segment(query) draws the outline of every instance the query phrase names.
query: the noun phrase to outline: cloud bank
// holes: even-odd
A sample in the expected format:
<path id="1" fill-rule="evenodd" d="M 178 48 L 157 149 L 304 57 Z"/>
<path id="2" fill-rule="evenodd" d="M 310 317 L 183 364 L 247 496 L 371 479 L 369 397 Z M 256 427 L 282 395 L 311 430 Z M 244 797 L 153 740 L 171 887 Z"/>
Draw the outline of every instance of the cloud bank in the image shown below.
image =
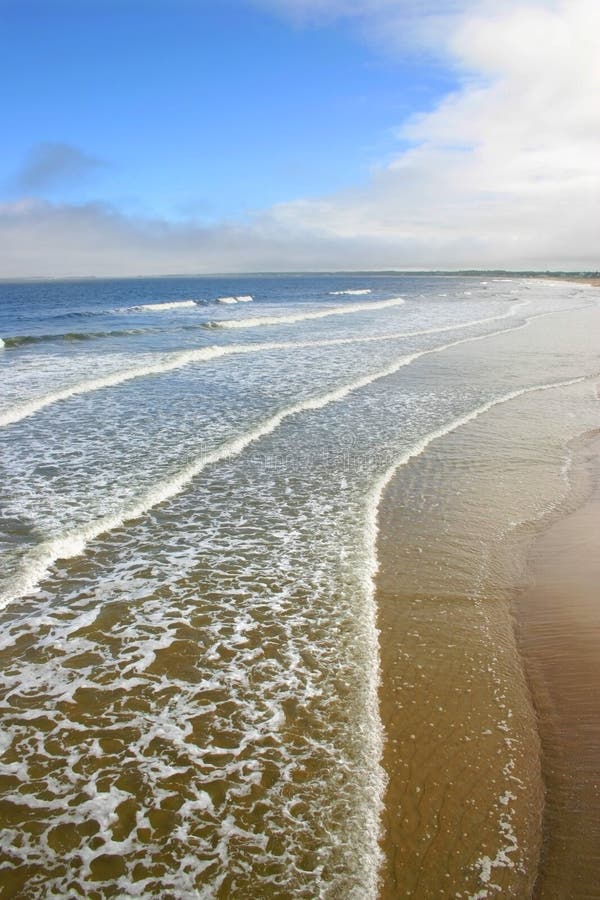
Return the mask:
<path id="1" fill-rule="evenodd" d="M 432 15 L 453 11 L 440 51 L 448 55 L 462 75 L 461 87 L 430 112 L 400 124 L 398 135 L 409 147 L 357 188 L 311 200 L 300 199 L 263 211 L 244 223 L 226 223 L 212 228 L 126 218 L 103 205 L 59 206 L 32 199 L 0 206 L 0 273 L 5 277 L 32 275 L 138 274 L 356 268 L 456 268 L 473 267 L 587 269 L 600 267 L 600 118 L 597 111 L 600 92 L 600 4 L 595 0 L 561 0 L 520 3 L 508 1 L 500 5 L 469 7 L 432 2 L 428 8 Z M 359 16 L 366 28 L 391 27 L 407 4 L 391 0 L 338 0 L 329 4 L 312 0 L 264 0 L 278 12 Z"/>

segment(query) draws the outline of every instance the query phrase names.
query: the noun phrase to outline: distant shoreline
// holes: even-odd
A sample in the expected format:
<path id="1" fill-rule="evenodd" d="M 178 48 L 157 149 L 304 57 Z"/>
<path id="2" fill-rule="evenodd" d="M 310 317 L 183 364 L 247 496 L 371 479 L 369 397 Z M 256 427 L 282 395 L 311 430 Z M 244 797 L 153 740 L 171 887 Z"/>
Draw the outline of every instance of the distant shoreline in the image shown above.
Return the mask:
<path id="1" fill-rule="evenodd" d="M 416 269 L 336 270 L 329 270 L 228 272 L 109 275 L 92 274 L 86 275 L 68 275 L 56 276 L 44 275 L 13 277 L 0 277 L 0 284 L 62 283 L 69 282 L 144 280 L 160 279 L 171 280 L 203 278 L 225 278 L 236 279 L 250 277 L 290 277 L 309 276 L 386 277 L 402 276 L 413 277 L 493 277 L 555 279 L 600 285 L 600 271 L 576 271 L 473 269 L 450 270 L 444 269 Z"/>

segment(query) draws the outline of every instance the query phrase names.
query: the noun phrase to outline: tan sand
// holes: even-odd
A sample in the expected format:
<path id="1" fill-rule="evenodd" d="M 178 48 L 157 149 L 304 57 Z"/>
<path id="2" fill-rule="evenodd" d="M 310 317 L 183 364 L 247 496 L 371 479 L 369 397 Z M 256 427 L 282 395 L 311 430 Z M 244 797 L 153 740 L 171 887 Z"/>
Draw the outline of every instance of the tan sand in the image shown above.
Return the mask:
<path id="1" fill-rule="evenodd" d="M 600 897 L 600 436 L 596 435 L 584 446 L 583 457 L 588 469 L 590 484 L 589 498 L 581 508 L 554 524 L 535 541 L 530 556 L 530 581 L 517 601 L 518 634 L 537 711 L 543 750 L 543 772 L 547 791 L 544 818 L 544 841 L 539 876 L 534 896 L 543 900 L 571 900 Z"/>
<path id="2" fill-rule="evenodd" d="M 458 474 L 468 451 L 467 428 L 446 438 L 401 473 L 388 490 L 381 509 L 377 593 L 382 682 L 380 706 L 386 736 L 383 764 L 389 780 L 385 801 L 381 900 L 512 897 L 521 900 L 531 895 L 537 869 L 542 803 L 538 732 L 515 643 L 509 596 L 484 590 L 481 603 L 472 594 L 474 571 L 478 566 L 478 531 L 468 517 L 472 496 L 480 497 L 480 479 Z M 452 471 L 455 478 L 445 479 L 453 496 L 437 520 L 426 502 L 422 512 L 403 501 L 407 478 L 439 495 L 435 473 Z M 485 495 L 489 502 L 498 480 L 482 477 L 489 487 Z M 473 435 L 473 453 L 481 446 L 481 434 Z M 486 517 L 487 502 L 480 514 Z"/>
<path id="3" fill-rule="evenodd" d="M 529 742 L 515 740 L 497 725 L 497 681 L 487 673 L 489 644 L 482 633 L 478 610 L 458 597 L 434 610 L 425 599 L 379 592 L 383 680 L 381 711 L 387 736 L 383 760 L 389 781 L 385 800 L 382 881 L 379 900 L 447 900 L 460 897 L 530 897 L 535 877 L 540 823 L 539 810 L 537 736 L 530 733 L 528 705 L 522 702 L 521 675 L 501 649 L 497 661 L 503 682 L 516 688 L 503 699 L 512 707 L 514 730 L 528 734 Z M 511 647 L 511 625 L 499 616 L 493 626 L 500 647 Z M 447 628 L 460 615 L 461 628 Z"/>
<path id="4" fill-rule="evenodd" d="M 600 277 L 583 277 L 569 276 L 567 280 L 571 280 L 576 281 L 583 283 L 589 284 L 595 287 L 600 287 Z"/>

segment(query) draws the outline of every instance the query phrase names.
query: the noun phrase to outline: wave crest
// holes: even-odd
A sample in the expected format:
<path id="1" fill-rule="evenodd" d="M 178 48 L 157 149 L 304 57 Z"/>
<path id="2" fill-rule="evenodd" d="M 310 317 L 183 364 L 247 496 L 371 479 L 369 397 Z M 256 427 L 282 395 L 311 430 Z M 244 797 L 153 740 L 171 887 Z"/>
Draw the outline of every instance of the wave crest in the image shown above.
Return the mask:
<path id="1" fill-rule="evenodd" d="M 372 289 L 349 289 L 345 290 L 331 291 L 330 290 L 329 295 L 333 296 L 340 295 L 366 295 L 372 293 Z"/>
<path id="2" fill-rule="evenodd" d="M 155 311 L 160 311 L 176 309 L 192 308 L 198 306 L 198 301 L 191 299 L 190 300 L 170 301 L 166 302 L 143 304 L 124 308 L 118 311 L 130 311 L 134 310 Z"/>
<path id="3" fill-rule="evenodd" d="M 391 298 L 393 299 L 364 304 L 355 304 L 328 308 L 307 312 L 301 312 L 280 316 L 266 316 L 246 318 L 208 323 L 208 327 L 229 328 L 238 328 L 292 324 L 297 322 L 323 318 L 331 316 L 353 314 L 361 312 L 376 310 L 399 306 L 405 303 L 404 298 Z"/>

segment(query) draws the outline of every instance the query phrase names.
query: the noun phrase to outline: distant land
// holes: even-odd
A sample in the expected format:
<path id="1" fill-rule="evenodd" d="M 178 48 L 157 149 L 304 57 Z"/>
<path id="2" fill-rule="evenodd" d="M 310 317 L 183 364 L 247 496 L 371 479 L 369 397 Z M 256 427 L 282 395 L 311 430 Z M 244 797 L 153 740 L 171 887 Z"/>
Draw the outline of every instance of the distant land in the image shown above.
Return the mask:
<path id="1" fill-rule="evenodd" d="M 600 281 L 600 270 L 535 270 L 489 269 L 417 269 L 335 270 L 313 270 L 278 272 L 269 271 L 255 272 L 172 273 L 160 275 L 148 275 L 142 274 L 123 276 L 82 275 L 72 276 L 32 276 L 16 278 L 0 278 L 0 283 L 65 282 L 104 281 L 119 281 L 141 279 L 177 279 L 226 277 L 231 278 L 256 277 L 280 277 L 322 275 L 363 277 L 384 276 L 456 276 L 552 278 L 562 278 L 569 280 Z"/>

